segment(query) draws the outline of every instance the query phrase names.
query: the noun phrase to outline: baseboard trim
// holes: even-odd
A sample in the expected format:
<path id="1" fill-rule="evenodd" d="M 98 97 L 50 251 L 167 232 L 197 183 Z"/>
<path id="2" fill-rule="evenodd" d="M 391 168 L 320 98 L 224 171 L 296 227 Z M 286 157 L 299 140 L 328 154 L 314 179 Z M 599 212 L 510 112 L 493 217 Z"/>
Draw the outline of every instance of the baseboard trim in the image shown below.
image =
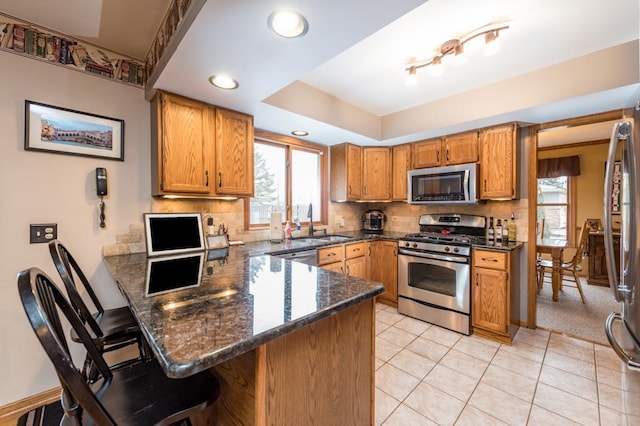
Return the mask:
<path id="1" fill-rule="evenodd" d="M 14 402 L 1 407 L 0 408 L 0 426 L 7 425 L 15 425 L 17 420 L 22 414 L 38 407 L 38 406 L 45 405 L 60 399 L 61 391 L 61 387 L 58 387 Z"/>

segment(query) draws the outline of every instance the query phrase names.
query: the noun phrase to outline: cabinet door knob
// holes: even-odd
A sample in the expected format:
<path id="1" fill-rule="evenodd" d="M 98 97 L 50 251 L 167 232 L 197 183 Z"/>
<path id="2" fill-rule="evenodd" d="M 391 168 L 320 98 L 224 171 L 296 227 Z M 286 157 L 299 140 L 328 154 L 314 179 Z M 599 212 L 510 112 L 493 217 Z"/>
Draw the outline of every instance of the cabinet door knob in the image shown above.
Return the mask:
<path id="1" fill-rule="evenodd" d="M 222 187 L 222 174 L 223 173 L 219 172 L 219 187 Z"/>
<path id="2" fill-rule="evenodd" d="M 205 171 L 205 175 L 206 179 L 205 186 L 209 187 L 209 175 L 208 171 Z"/>

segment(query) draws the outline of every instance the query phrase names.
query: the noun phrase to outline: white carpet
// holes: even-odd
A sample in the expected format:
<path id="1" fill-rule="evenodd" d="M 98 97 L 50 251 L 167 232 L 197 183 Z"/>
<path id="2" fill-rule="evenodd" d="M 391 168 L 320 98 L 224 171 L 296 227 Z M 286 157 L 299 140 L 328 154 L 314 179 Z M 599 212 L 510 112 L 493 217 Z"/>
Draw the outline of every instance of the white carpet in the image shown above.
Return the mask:
<path id="1" fill-rule="evenodd" d="M 609 287 L 587 285 L 586 279 L 582 279 L 582 286 L 585 296 L 586 304 L 582 303 L 577 288 L 565 286 L 564 290 L 559 292 L 559 298 L 558 302 L 553 302 L 551 285 L 547 278 L 540 294 L 537 298 L 537 326 L 543 328 L 587 340 L 608 345 L 604 330 L 605 318 L 613 311 L 620 312 L 620 305 L 612 299 Z"/>

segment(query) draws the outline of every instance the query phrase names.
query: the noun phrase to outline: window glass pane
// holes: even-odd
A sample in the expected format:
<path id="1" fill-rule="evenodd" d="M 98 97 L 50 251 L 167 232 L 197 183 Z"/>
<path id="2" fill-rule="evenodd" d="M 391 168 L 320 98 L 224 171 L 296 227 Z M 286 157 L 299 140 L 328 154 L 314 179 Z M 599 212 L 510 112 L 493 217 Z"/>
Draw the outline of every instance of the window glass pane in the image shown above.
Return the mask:
<path id="1" fill-rule="evenodd" d="M 321 190 L 320 167 L 320 155 L 317 153 L 293 149 L 292 154 L 292 218 L 295 223 L 297 218 L 301 221 L 308 221 L 308 213 L 309 205 L 313 203 L 313 221 L 320 221 L 321 215 Z"/>
<path id="2" fill-rule="evenodd" d="M 284 221 L 286 218 L 285 208 L 286 190 L 286 180 L 285 171 L 286 153 L 285 148 L 266 144 L 255 143 L 254 148 L 254 163 L 255 197 L 250 199 L 250 224 L 259 224 L 270 223 L 270 212 L 281 212 Z"/>
<path id="3" fill-rule="evenodd" d="M 558 203 L 567 204 L 568 186 L 568 178 L 563 176 L 564 177 L 538 179 L 538 204 L 560 204 Z"/>
<path id="4" fill-rule="evenodd" d="M 539 223 L 544 218 L 544 228 L 542 238 L 564 240 L 568 240 L 570 236 L 567 229 L 569 209 L 568 206 L 568 177 L 559 177 L 555 178 L 548 178 L 538 179 L 537 208 L 537 218 Z"/>
<path id="5" fill-rule="evenodd" d="M 542 238 L 548 239 L 567 240 L 569 239 L 567 225 L 568 206 L 547 206 L 539 205 L 537 210 L 538 216 L 538 221 L 544 218 L 544 228 Z"/>

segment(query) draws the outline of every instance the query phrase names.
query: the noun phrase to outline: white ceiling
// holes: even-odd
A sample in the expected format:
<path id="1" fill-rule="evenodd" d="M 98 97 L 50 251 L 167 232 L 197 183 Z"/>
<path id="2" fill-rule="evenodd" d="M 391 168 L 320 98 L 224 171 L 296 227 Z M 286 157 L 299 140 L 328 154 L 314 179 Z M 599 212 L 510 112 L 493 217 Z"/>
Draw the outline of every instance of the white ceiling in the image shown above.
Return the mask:
<path id="1" fill-rule="evenodd" d="M 346 141 L 363 144 L 394 144 L 511 121 L 545 122 L 633 106 L 640 97 L 640 62 L 637 42 L 640 32 L 640 14 L 638 0 L 352 0 L 346 1 L 280 0 L 191 0 L 201 10 L 153 86 L 254 115 L 256 127 L 285 134 L 295 129 L 309 130 L 308 140 L 329 145 Z M 22 1 L 0 0 L 0 11 L 67 33 L 92 38 L 98 44 L 142 59 L 170 1 L 76 0 Z M 445 63 L 445 75 L 432 79 L 426 69 L 418 70 L 418 86 L 406 87 L 404 69 L 408 57 L 429 58 L 441 43 L 490 22 L 509 18 L 509 29 L 500 33 L 501 51 L 490 57 L 472 53 L 466 65 L 456 68 Z M 309 21 L 309 32 L 301 39 L 285 39 L 270 33 L 266 24 L 268 15 L 279 7 L 300 10 Z M 208 76 L 221 72 L 231 73 L 241 84 L 236 91 L 223 91 L 208 84 Z M 43 2 L 53 6 L 44 11 Z"/>

